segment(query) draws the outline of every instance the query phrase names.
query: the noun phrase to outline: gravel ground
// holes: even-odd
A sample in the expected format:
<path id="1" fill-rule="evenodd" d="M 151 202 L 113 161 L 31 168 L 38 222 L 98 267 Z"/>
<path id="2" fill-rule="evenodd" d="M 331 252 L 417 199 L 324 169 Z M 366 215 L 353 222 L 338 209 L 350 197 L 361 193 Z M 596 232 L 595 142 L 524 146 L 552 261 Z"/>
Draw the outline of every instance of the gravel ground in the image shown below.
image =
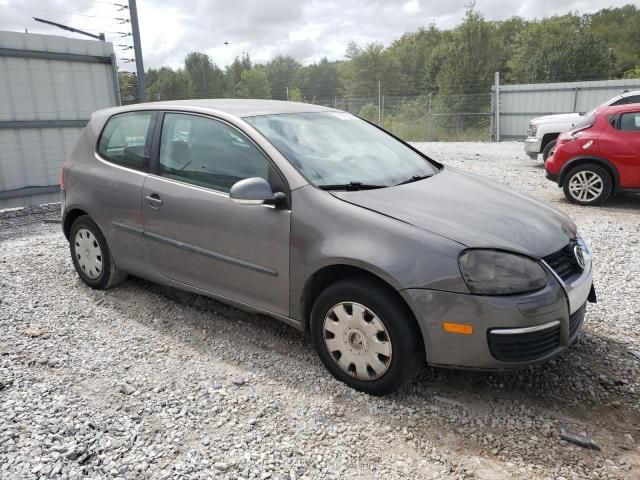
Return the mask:
<path id="1" fill-rule="evenodd" d="M 241 479 L 356 478 L 609 479 L 640 478 L 640 360 L 627 351 L 640 348 L 640 244 L 640 195 L 617 198 L 601 208 L 583 208 L 567 204 L 560 189 L 544 179 L 542 166 L 524 156 L 521 144 L 423 144 L 422 149 L 446 164 L 494 177 L 553 204 L 576 220 L 595 257 L 595 281 L 600 303 L 589 308 L 584 334 L 566 354 L 542 366 L 511 374 L 491 374 L 428 369 L 399 393 L 383 398 L 368 397 L 333 380 L 299 332 L 274 320 L 234 309 L 212 300 L 132 278 L 118 288 L 103 293 L 83 286 L 75 273 L 59 225 L 43 223 L 41 218 L 56 216 L 51 208 L 31 211 L 29 215 L 0 215 L 0 478 L 228 478 Z M 585 434 L 602 450 L 586 449 L 560 439 L 562 431 Z"/>

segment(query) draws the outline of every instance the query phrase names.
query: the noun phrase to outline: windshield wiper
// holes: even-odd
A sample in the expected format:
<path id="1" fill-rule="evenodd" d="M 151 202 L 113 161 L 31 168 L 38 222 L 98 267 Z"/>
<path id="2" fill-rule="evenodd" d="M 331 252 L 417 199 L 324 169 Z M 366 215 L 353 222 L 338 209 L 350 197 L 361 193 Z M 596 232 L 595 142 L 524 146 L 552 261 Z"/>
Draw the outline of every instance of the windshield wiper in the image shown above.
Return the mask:
<path id="1" fill-rule="evenodd" d="M 433 175 L 431 174 L 427 175 L 415 175 L 408 179 L 393 186 L 397 186 L 415 182 L 418 181 L 428 178 L 429 178 Z"/>
<path id="2" fill-rule="evenodd" d="M 319 185 L 318 188 L 325 190 L 345 190 L 349 191 L 364 190 L 384 188 L 388 185 L 382 185 L 368 184 L 356 181 L 352 181 L 346 184 L 337 184 Z"/>

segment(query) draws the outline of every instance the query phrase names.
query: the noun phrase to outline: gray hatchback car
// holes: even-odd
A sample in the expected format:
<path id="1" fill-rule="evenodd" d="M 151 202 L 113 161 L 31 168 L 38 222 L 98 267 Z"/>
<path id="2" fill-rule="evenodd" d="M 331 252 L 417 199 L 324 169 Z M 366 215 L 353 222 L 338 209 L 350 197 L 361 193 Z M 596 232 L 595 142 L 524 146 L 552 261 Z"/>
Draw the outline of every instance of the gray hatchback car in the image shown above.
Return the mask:
<path id="1" fill-rule="evenodd" d="M 342 111 L 308 104 L 260 100 L 195 100 L 134 105 L 95 112 L 61 171 L 63 227 L 78 276 L 90 287 L 103 289 L 118 285 L 128 274 L 209 296 L 247 310 L 267 314 L 308 333 L 324 365 L 336 378 L 361 391 L 379 395 L 391 392 L 413 377 L 423 364 L 469 369 L 502 370 L 530 365 L 553 357 L 572 344 L 582 327 L 587 301 L 595 301 L 591 256 L 570 219 L 543 203 L 490 180 L 441 165 L 384 130 Z"/>

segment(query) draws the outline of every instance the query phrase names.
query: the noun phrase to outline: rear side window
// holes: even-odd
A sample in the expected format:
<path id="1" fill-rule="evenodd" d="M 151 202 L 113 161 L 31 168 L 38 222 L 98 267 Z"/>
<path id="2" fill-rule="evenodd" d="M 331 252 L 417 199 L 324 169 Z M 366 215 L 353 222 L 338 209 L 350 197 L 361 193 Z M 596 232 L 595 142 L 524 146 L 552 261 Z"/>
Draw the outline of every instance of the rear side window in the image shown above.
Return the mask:
<path id="1" fill-rule="evenodd" d="M 636 103 L 640 103 L 640 95 L 633 95 L 625 97 L 624 97 L 619 100 L 618 100 L 611 105 L 613 106 L 631 104 Z"/>
<path id="2" fill-rule="evenodd" d="M 104 128 L 98 144 L 98 153 L 106 160 L 125 167 L 137 170 L 146 170 L 148 164 L 150 131 L 154 112 L 130 112 L 116 115 L 110 118 Z"/>
<path id="3" fill-rule="evenodd" d="M 631 113 L 625 113 L 620 116 L 619 129 L 622 131 L 640 132 L 640 112 L 633 112 Z"/>

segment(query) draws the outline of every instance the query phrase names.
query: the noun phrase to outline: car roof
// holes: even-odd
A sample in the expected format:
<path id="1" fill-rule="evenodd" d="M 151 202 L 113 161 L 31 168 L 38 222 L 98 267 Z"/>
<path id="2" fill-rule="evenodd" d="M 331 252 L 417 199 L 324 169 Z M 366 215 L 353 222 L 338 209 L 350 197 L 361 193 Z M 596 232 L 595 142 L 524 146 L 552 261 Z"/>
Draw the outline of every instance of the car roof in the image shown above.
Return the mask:
<path id="1" fill-rule="evenodd" d="M 191 100 L 182 100 L 151 102 L 106 109 L 96 112 L 105 116 L 137 110 L 192 110 L 199 112 L 207 110 L 213 113 L 221 112 L 242 118 L 247 117 L 278 114 L 319 112 L 328 111 L 338 111 L 333 108 L 305 103 L 285 101 L 256 99 L 195 99 Z"/>
<path id="2" fill-rule="evenodd" d="M 620 113 L 631 112 L 640 112 L 640 103 L 629 103 L 631 104 L 626 104 L 614 106 L 607 106 L 600 109 L 595 114 L 604 115 L 608 115 Z"/>

